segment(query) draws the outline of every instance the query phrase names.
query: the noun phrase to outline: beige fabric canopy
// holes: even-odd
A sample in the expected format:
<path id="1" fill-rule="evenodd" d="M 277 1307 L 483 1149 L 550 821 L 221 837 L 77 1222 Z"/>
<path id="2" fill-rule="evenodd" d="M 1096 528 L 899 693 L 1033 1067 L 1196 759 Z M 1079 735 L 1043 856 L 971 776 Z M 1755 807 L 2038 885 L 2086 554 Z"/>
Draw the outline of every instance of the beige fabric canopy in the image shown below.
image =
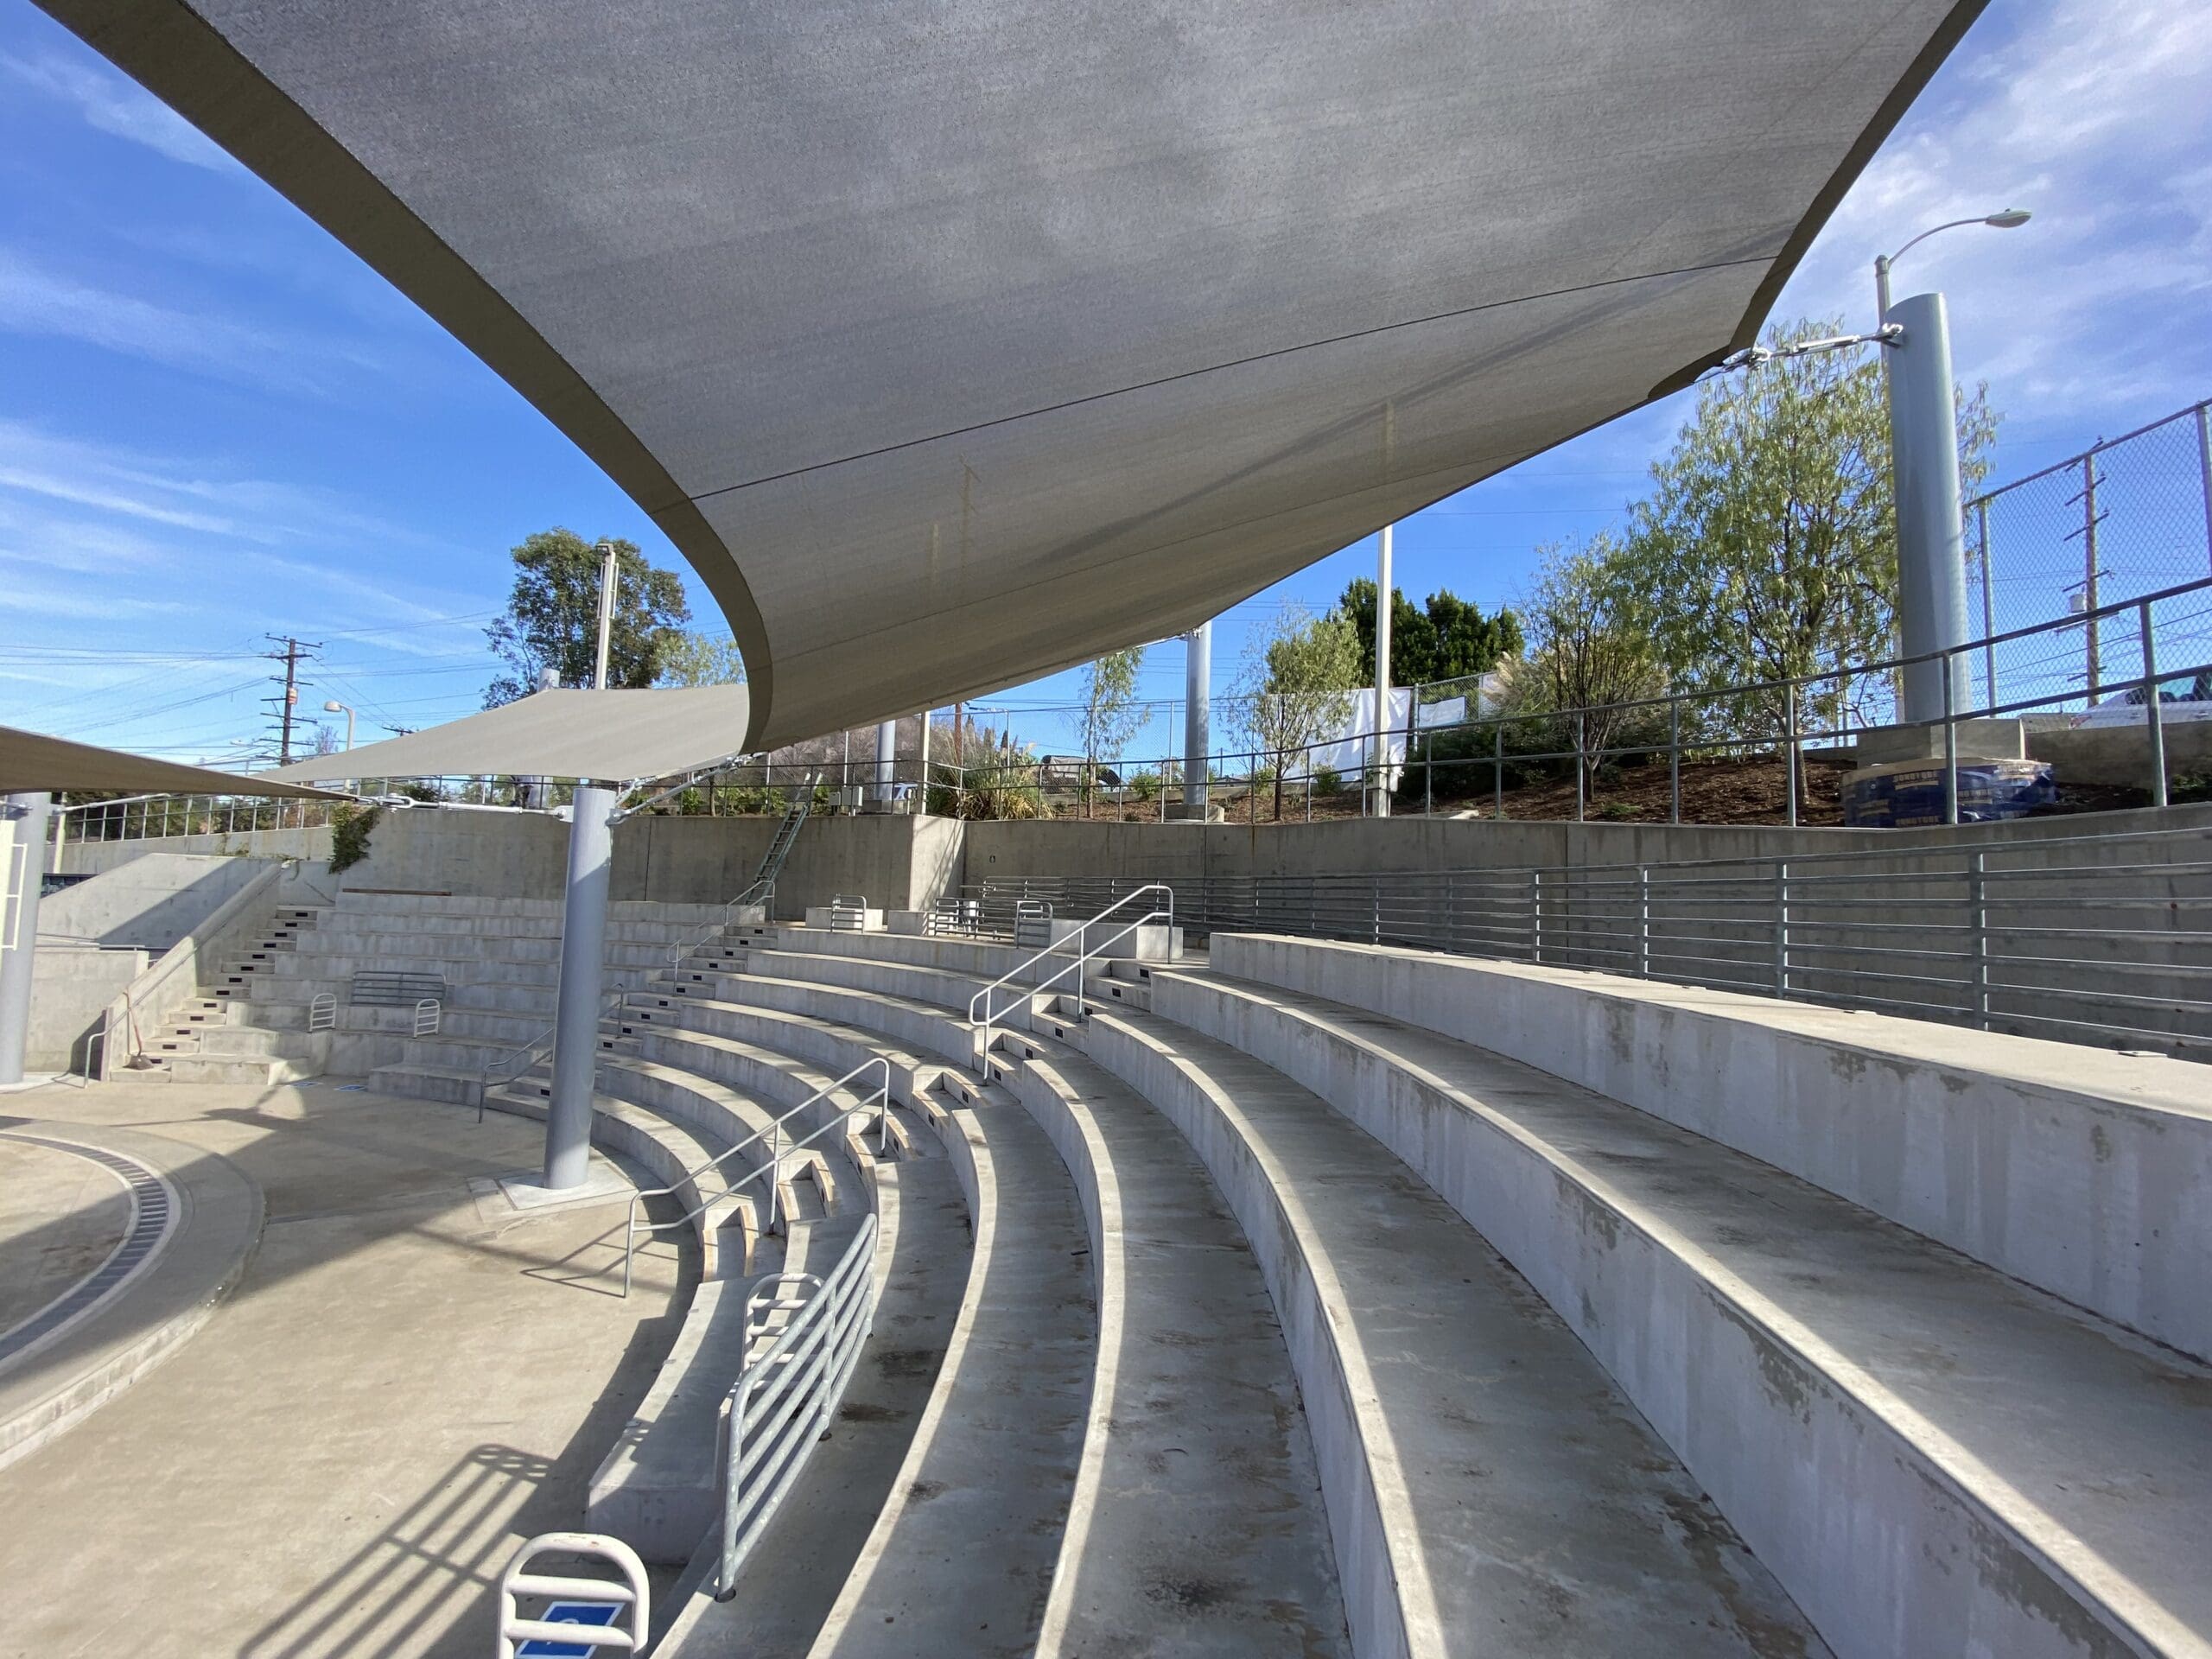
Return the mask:
<path id="1" fill-rule="evenodd" d="M 631 782 L 667 777 L 731 757 L 740 751 L 748 720 L 748 699 L 744 684 L 695 688 L 610 690 L 550 690 L 429 729 L 294 764 L 270 775 L 295 781 L 426 778 L 499 774 Z"/>
<path id="2" fill-rule="evenodd" d="M 1333 6 L 1281 0 L 941 0 L 907 7 L 855 0 L 41 0 L 48 10 L 181 111 L 420 302 L 577 442 L 657 519 L 717 597 L 744 654 L 753 689 L 751 749 L 986 690 L 1191 625 L 1387 523 L 1643 403 L 1751 337 L 1783 283 L 1850 181 L 1980 8 L 1980 0 L 1376 0 Z"/>
<path id="3" fill-rule="evenodd" d="M 320 798 L 344 798 L 275 779 L 271 774 L 242 775 L 149 758 L 15 728 L 0 727 L 0 794 L 34 791 L 118 791 L 134 793 L 222 794 Z"/>

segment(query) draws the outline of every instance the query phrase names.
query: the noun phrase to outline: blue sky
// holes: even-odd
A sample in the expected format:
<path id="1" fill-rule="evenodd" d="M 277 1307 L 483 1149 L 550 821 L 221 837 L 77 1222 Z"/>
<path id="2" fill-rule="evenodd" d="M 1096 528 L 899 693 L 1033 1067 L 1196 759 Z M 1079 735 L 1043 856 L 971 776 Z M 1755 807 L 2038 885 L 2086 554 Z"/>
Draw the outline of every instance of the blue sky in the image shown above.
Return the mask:
<path id="1" fill-rule="evenodd" d="M 550 524 L 637 539 L 658 563 L 686 568 L 634 506 L 522 400 L 350 254 L 24 0 L 0 0 L 0 721 L 191 760 L 231 760 L 266 734 L 266 632 L 324 642 L 305 709 L 334 696 L 361 710 L 361 741 L 469 712 L 492 671 L 480 629 L 505 602 L 510 545 Z M 1938 286 L 1949 294 L 1961 377 L 1986 380 L 2004 416 L 1996 476 L 2010 479 L 2212 393 L 2212 8 L 2149 0 L 1996 0 L 1849 195 L 1784 293 L 1776 315 L 1840 314 L 1869 323 L 1872 254 L 1943 219 L 2018 204 L 2037 215 L 2019 232 L 1957 231 L 1916 248 L 1898 273 L 1900 295 Z M 1678 398 L 1588 435 L 1409 519 L 1396 531 L 1398 584 L 1416 598 L 1443 586 L 1493 609 L 1522 589 L 1537 545 L 1617 525 L 1688 409 Z M 1375 559 L 1371 539 L 1345 550 L 1228 614 L 1216 630 L 1216 687 L 1233 679 L 1250 630 L 1287 601 L 1323 608 Z M 992 697 L 1042 747 L 1065 747 L 1072 674 Z M 1143 690 L 1164 702 L 1182 694 L 1181 646 L 1151 651 Z M 712 604 L 693 582 L 694 611 L 713 626 Z M 1172 746 L 1165 706 L 1149 741 Z"/>

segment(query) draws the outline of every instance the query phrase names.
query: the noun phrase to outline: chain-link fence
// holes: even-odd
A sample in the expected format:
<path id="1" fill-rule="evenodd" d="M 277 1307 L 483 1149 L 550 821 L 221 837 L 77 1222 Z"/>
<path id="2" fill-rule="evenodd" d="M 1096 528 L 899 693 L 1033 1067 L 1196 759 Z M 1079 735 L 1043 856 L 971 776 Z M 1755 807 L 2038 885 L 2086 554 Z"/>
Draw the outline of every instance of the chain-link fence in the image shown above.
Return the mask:
<path id="1" fill-rule="evenodd" d="M 1965 508 L 1971 604 L 1980 604 L 1977 633 L 1986 637 L 2107 607 L 2212 575 L 2212 404 L 2200 404 L 1975 499 Z M 2143 645 L 2138 629 L 2091 616 L 2079 627 L 1991 645 L 1973 663 L 1974 692 L 1985 705 L 1999 706 L 2074 694 L 2065 707 L 2087 709 L 2142 674 Z M 2212 595 L 2199 593 L 2186 602 L 2164 602 L 2155 618 L 2157 655 L 2167 664 L 2212 658 Z"/>

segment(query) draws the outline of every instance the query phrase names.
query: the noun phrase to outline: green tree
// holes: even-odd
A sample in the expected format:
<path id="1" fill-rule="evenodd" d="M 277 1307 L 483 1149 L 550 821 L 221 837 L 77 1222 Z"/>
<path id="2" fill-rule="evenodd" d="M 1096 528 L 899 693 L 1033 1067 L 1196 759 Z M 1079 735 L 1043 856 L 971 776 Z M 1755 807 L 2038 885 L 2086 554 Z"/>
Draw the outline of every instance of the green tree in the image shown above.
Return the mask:
<path id="1" fill-rule="evenodd" d="M 682 630 L 668 639 L 662 654 L 657 684 L 672 687 L 695 687 L 743 682 L 746 677 L 743 661 L 733 636 Z"/>
<path id="2" fill-rule="evenodd" d="M 533 534 L 511 551 L 516 570 L 507 612 L 486 630 L 492 646 L 509 671 L 489 685 L 484 699 L 486 709 L 507 703 L 536 690 L 541 670 L 553 668 L 564 685 L 589 685 L 594 667 L 601 556 L 594 545 L 564 527 Z M 619 586 L 610 635 L 609 683 L 619 689 L 653 685 L 671 644 L 690 616 L 681 581 L 675 573 L 650 566 L 634 543 L 617 539 Z"/>
<path id="3" fill-rule="evenodd" d="M 1392 612 L 1391 676 L 1395 685 L 1414 685 L 1488 673 L 1500 660 L 1519 655 L 1524 644 L 1520 620 L 1506 607 L 1486 618 L 1477 605 L 1463 601 L 1447 589 L 1431 594 L 1419 609 L 1394 585 Z M 1372 684 L 1375 675 L 1376 584 L 1360 577 L 1349 583 L 1337 607 L 1351 622 L 1357 638 L 1362 684 Z"/>
<path id="4" fill-rule="evenodd" d="M 1293 607 L 1278 616 L 1270 631 L 1255 633 L 1249 644 L 1236 689 L 1236 721 L 1240 730 L 1274 772 L 1274 817 L 1282 817 L 1283 775 L 1293 760 L 1344 724 L 1353 707 L 1353 690 L 1362 683 L 1357 639 L 1352 624 L 1342 611 L 1333 610 L 1320 618 Z"/>
<path id="5" fill-rule="evenodd" d="M 1523 607 L 1529 636 L 1528 655 L 1510 677 L 1503 711 L 1545 731 L 1549 748 L 1579 753 L 1586 792 L 1595 785 L 1600 754 L 1650 721 L 1652 711 L 1622 706 L 1665 694 L 1667 677 L 1649 639 L 1622 597 L 1618 568 L 1623 556 L 1618 544 L 1602 534 L 1580 549 L 1554 543 L 1540 548 L 1541 567 Z"/>
<path id="6" fill-rule="evenodd" d="M 1094 779 L 1101 760 L 1116 757 L 1138 725 L 1137 681 L 1145 647 L 1137 646 L 1103 654 L 1087 665 L 1083 678 L 1083 702 L 1077 715 L 1078 734 L 1084 749 L 1084 793 L 1085 817 L 1090 817 Z"/>
<path id="7" fill-rule="evenodd" d="M 1893 654 L 1897 565 L 1883 370 L 1873 349 L 1786 358 L 1704 383 L 1695 411 L 1669 454 L 1653 467 L 1653 493 L 1634 508 L 1627 539 L 1610 567 L 1618 601 L 1649 637 L 1679 688 L 1707 690 L 1820 674 Z M 1986 479 L 1997 420 L 1980 387 L 1959 397 L 1961 480 L 1969 493 Z M 1784 701 L 1779 693 L 1745 696 L 1710 709 L 1741 730 L 1782 732 Z M 1841 716 L 1859 690 L 1840 678 L 1812 688 L 1798 707 L 1799 727 Z M 1776 346 L 1843 332 L 1840 319 L 1821 319 L 1770 330 L 1766 343 Z"/>

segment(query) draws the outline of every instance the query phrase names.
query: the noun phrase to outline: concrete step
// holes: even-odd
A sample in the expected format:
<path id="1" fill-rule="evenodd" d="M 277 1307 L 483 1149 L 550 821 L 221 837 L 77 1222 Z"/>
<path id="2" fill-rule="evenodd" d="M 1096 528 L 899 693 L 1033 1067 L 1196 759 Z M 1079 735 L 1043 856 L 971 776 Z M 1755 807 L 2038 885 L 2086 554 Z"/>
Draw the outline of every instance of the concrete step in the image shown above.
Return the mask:
<path id="1" fill-rule="evenodd" d="M 994 1068 L 1055 1144 L 1084 1197 L 1100 1308 L 1101 1354 L 1074 1509 L 1088 1521 L 1065 1539 L 1045 1618 L 1048 1648 L 1059 1653 L 1187 1651 L 1194 1597 L 1205 1600 L 1205 1624 L 1224 1652 L 1351 1655 L 1351 1648 L 1313 1447 L 1299 1402 L 1298 1382 L 1265 1281 L 1242 1231 L 1187 1142 L 1127 1084 L 1071 1049 L 1026 1036 L 1008 1039 L 1026 1052 Z M 972 1075 L 952 1073 L 955 1088 L 975 1090 Z"/>
<path id="2" fill-rule="evenodd" d="M 178 1054 L 163 1058 L 162 1069 L 175 1083 L 270 1086 L 321 1076 L 322 1065 L 313 1058 L 273 1058 L 243 1055 Z"/>
<path id="3" fill-rule="evenodd" d="M 712 1541 L 706 1541 L 671 1609 L 674 1618 L 653 1651 L 663 1659 L 725 1659 L 732 1653 L 802 1655 L 807 1652 L 860 1559 L 929 1406 L 971 1274 L 971 1220 L 951 1158 L 941 1155 L 877 1166 L 873 1176 L 879 1229 L 875 1266 L 880 1289 L 874 1319 L 830 1435 L 817 1445 L 798 1484 L 748 1558 L 728 1601 L 712 1595 Z"/>
<path id="4" fill-rule="evenodd" d="M 1840 1653 L 1985 1650 L 2031 1655 L 2118 1641 L 2136 1652 L 2179 1652 L 2212 1637 L 2212 1592 L 2198 1541 L 2212 1535 L 2212 1443 L 2200 1430 L 2212 1369 L 2077 1310 L 1717 1141 L 1512 1060 L 1377 1012 L 1281 988 L 1160 971 L 1152 980 L 1158 1011 L 1195 1030 L 1279 1066 L 1396 1152 L 1506 1255 L 1601 1360 Z M 1871 1519 L 1839 1534 L 1836 1514 Z"/>
<path id="5" fill-rule="evenodd" d="M 850 1659 L 907 1659 L 917 1654 L 1031 1653 L 1046 1615 L 1045 1592 L 1059 1553 L 1078 1472 L 1096 1357 L 1096 1321 L 1086 1232 L 1074 1185 L 1049 1141 L 1018 1105 L 1002 1097 L 948 1114 L 945 1148 L 969 1194 L 974 1222 L 974 1261 L 946 1357 L 905 1461 L 851 1572 L 822 1624 L 812 1650 Z"/>
<path id="6" fill-rule="evenodd" d="M 299 957 L 304 972 L 327 973 L 329 963 L 370 958 L 404 963 L 558 963 L 563 950 L 560 936 L 494 937 L 473 934 L 420 935 L 409 931 L 360 933 L 327 927 L 302 938 L 289 954 Z M 666 944 L 608 941 L 601 958 L 608 966 L 657 969 L 669 966 L 671 953 Z M 426 966 L 415 971 L 438 971 L 435 966 Z"/>
<path id="7" fill-rule="evenodd" d="M 347 911 L 328 919 L 317 931 L 323 937 L 387 938 L 391 938 L 481 939 L 512 938 L 559 939 L 563 920 L 559 915 L 544 918 L 492 914 L 474 916 L 410 915 Z M 623 919 L 609 917 L 605 935 L 610 942 L 669 945 L 695 938 L 700 930 L 693 924 L 654 920 Z"/>
<path id="8" fill-rule="evenodd" d="M 1378 1142 L 1306 1089 L 1235 1049 L 1152 1015 L 1105 1007 L 1069 1034 L 1181 1129 L 1250 1241 L 1283 1327 L 1314 1441 L 1354 1648 L 1363 1653 L 1535 1652 L 1608 1656 L 1670 1648 L 1704 1654 L 1816 1651 L 1821 1644 L 1799 1611 L 1568 1328 L 1448 1205 Z"/>
<path id="9" fill-rule="evenodd" d="M 480 1104 L 480 1073 L 473 1070 L 415 1064 L 392 1064 L 377 1067 L 366 1075 L 365 1084 L 372 1091 L 469 1107 Z"/>
<path id="10" fill-rule="evenodd" d="M 529 918 L 550 922 L 556 929 L 564 907 L 562 899 L 433 893 L 378 893 L 359 888 L 342 889 L 336 907 L 319 910 L 318 914 L 334 918 L 368 915 L 446 917 Z M 660 921 L 673 925 L 700 925 L 723 915 L 722 904 L 700 905 L 618 899 L 607 906 L 610 921 Z"/>
<path id="11" fill-rule="evenodd" d="M 803 1058 L 834 1075 L 845 1075 L 880 1058 L 886 1064 L 892 1097 L 909 1103 L 934 1087 L 938 1075 L 951 1062 L 935 1053 L 904 1046 L 880 1032 L 842 1026 L 812 1014 L 795 1014 L 737 999 L 727 1001 L 696 996 L 648 993 L 628 998 L 624 1018 L 633 1031 L 673 1027 L 728 1036 Z M 864 1091 L 875 1086 L 875 1077 L 866 1074 L 855 1079 L 855 1089 Z"/>
<path id="12" fill-rule="evenodd" d="M 760 1261 L 756 1247 L 765 1231 L 766 1207 L 749 1194 L 733 1192 L 713 1160 L 725 1148 L 719 1141 L 696 1134 L 687 1125 L 614 1096 L 594 1095 L 591 1139 L 595 1145 L 633 1159 L 675 1202 L 683 1217 L 639 1231 L 635 1247 L 640 1253 L 652 1249 L 677 1224 L 694 1237 L 702 1252 L 702 1277 L 712 1280 L 772 1270 Z M 512 1085 L 493 1088 L 483 1098 L 486 1109 L 543 1122 L 547 1103 L 533 1091 Z M 620 1285 L 623 1235 L 619 1228 L 610 1236 L 607 1278 Z"/>

